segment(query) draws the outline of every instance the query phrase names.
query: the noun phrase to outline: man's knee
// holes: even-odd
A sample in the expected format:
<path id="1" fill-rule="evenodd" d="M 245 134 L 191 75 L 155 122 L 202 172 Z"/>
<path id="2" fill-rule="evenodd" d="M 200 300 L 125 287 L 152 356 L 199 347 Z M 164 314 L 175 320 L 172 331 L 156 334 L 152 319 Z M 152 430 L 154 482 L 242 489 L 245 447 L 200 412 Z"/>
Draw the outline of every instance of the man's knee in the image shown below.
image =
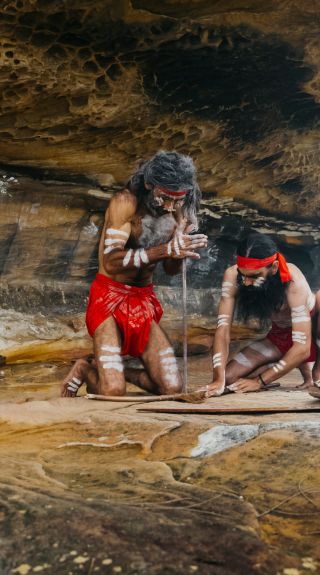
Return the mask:
<path id="1" fill-rule="evenodd" d="M 126 389 L 125 381 L 117 382 L 113 382 L 101 381 L 100 379 L 99 383 L 99 387 L 101 395 L 112 396 L 121 396 L 125 395 Z"/>
<path id="2" fill-rule="evenodd" d="M 181 393 L 183 388 L 183 383 L 180 375 L 178 375 L 174 378 L 167 379 L 169 378 L 164 377 L 160 383 L 159 387 L 162 394 L 167 395 Z"/>
<path id="3" fill-rule="evenodd" d="M 101 395 L 124 395 L 126 391 L 126 387 L 123 369 L 120 372 L 120 366 L 118 369 L 110 368 L 104 368 L 100 364 L 98 369 L 99 377 L 99 387 Z"/>

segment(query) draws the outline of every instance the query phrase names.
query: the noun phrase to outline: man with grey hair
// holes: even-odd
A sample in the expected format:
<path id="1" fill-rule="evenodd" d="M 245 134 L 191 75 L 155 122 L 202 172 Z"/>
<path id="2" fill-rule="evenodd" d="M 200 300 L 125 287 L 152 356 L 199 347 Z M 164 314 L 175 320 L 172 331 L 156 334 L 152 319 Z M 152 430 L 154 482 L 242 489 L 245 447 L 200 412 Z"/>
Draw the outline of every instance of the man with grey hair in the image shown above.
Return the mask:
<path id="1" fill-rule="evenodd" d="M 162 262 L 167 275 L 179 274 L 183 258 L 200 259 L 198 250 L 207 246 L 207 236 L 200 234 L 189 235 L 197 229 L 197 210 L 200 198 L 200 191 L 196 179 L 195 167 L 191 158 L 173 151 L 160 151 L 148 161 L 143 162 L 127 184 L 126 189 L 113 195 L 107 210 L 99 247 L 99 270 L 91 287 L 86 317 L 87 329 L 93 338 L 95 361 L 91 363 L 84 359 L 78 360 L 62 384 L 61 396 L 74 397 L 82 384 L 86 383 L 88 392 L 105 395 L 124 395 L 126 390 L 126 379 L 152 393 L 170 394 L 180 392 L 183 387 L 173 350 L 164 332 L 158 324 L 162 315 L 162 308 L 153 291 L 152 276 L 157 263 Z M 124 371 L 122 355 L 130 355 L 141 359 L 145 369 Z"/>

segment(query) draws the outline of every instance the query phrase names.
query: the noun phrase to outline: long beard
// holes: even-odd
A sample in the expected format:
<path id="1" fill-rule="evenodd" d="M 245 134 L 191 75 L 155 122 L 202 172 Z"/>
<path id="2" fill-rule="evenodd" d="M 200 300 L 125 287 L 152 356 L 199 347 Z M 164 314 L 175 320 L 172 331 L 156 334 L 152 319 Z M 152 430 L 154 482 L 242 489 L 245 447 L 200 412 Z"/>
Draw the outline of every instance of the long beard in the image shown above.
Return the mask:
<path id="1" fill-rule="evenodd" d="M 274 275 L 268 276 L 263 284 L 259 286 L 244 286 L 240 274 L 238 277 L 238 286 L 239 284 L 237 299 L 237 318 L 240 322 L 247 323 L 250 319 L 254 319 L 258 320 L 262 329 L 266 329 L 269 325 L 272 313 L 279 311 L 284 301 L 286 285 L 282 283 L 279 273 L 278 272 Z"/>

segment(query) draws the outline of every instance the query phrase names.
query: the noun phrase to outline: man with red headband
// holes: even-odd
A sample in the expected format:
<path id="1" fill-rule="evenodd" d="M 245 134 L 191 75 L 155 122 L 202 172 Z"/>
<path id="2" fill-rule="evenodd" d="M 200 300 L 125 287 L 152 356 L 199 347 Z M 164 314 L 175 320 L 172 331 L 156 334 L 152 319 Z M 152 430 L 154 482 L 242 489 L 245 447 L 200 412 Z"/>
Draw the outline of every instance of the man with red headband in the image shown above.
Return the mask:
<path id="1" fill-rule="evenodd" d="M 207 246 L 207 236 L 201 234 L 189 235 L 197 229 L 196 210 L 199 204 L 200 192 L 196 179 L 194 165 L 190 157 L 174 152 L 159 152 L 150 160 L 142 164 L 129 181 L 125 190 L 114 195 L 106 212 L 99 248 L 99 271 L 91 287 L 86 317 L 87 329 L 93 338 L 95 359 L 92 364 L 83 359 L 77 361 L 62 385 L 61 396 L 74 397 L 82 384 L 86 383 L 88 392 L 106 395 L 124 395 L 126 388 L 126 379 L 153 393 L 171 394 L 181 391 L 182 383 L 173 350 L 165 334 L 158 324 L 162 315 L 162 308 L 153 290 L 152 277 L 156 265 L 161 261 L 168 275 L 179 273 L 183 258 L 199 259 L 198 250 Z M 125 354 L 141 358 L 145 370 L 124 370 L 122 358 Z"/>
<path id="2" fill-rule="evenodd" d="M 208 396 L 221 395 L 225 390 L 243 393 L 262 390 L 277 386 L 276 381 L 294 368 L 300 366 L 306 384 L 312 384 L 309 363 L 316 360 L 316 347 L 312 337 L 311 319 L 315 309 L 315 297 L 301 271 L 293 264 L 288 264 L 270 237 L 257 233 L 251 233 L 239 244 L 237 252 L 237 264 L 228 268 L 224 274 L 213 353 L 213 382 L 206 387 Z M 262 328 L 267 328 L 271 321 L 271 329 L 265 338 L 251 343 L 228 361 L 231 323 L 236 308 L 238 320 L 245 322 L 251 319 L 258 320 Z"/>

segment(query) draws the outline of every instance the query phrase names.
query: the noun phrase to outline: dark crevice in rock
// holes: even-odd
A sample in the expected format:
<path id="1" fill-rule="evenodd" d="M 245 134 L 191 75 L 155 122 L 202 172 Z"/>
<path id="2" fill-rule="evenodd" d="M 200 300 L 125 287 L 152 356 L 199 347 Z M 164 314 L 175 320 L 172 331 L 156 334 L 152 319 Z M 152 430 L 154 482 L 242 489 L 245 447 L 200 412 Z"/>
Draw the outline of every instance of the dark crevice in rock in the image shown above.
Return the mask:
<path id="1" fill-rule="evenodd" d="M 253 30 L 245 29 L 239 31 L 220 29 L 215 32 L 222 39 L 218 46 L 201 46 L 194 50 L 190 50 L 190 41 L 194 36 L 187 34 L 178 40 L 164 43 L 154 52 L 150 52 L 142 64 L 145 90 L 163 109 L 176 113 L 192 114 L 202 119 L 222 121 L 227 135 L 243 142 L 252 142 L 258 140 L 268 132 L 278 128 L 279 122 L 285 122 L 287 127 L 293 129 L 305 128 L 313 124 L 320 116 L 320 107 L 309 94 L 304 93 L 302 89 L 303 84 L 312 78 L 314 72 L 301 64 L 302 55 L 294 52 L 292 47 L 282 41 L 279 37 L 262 35 Z"/>

